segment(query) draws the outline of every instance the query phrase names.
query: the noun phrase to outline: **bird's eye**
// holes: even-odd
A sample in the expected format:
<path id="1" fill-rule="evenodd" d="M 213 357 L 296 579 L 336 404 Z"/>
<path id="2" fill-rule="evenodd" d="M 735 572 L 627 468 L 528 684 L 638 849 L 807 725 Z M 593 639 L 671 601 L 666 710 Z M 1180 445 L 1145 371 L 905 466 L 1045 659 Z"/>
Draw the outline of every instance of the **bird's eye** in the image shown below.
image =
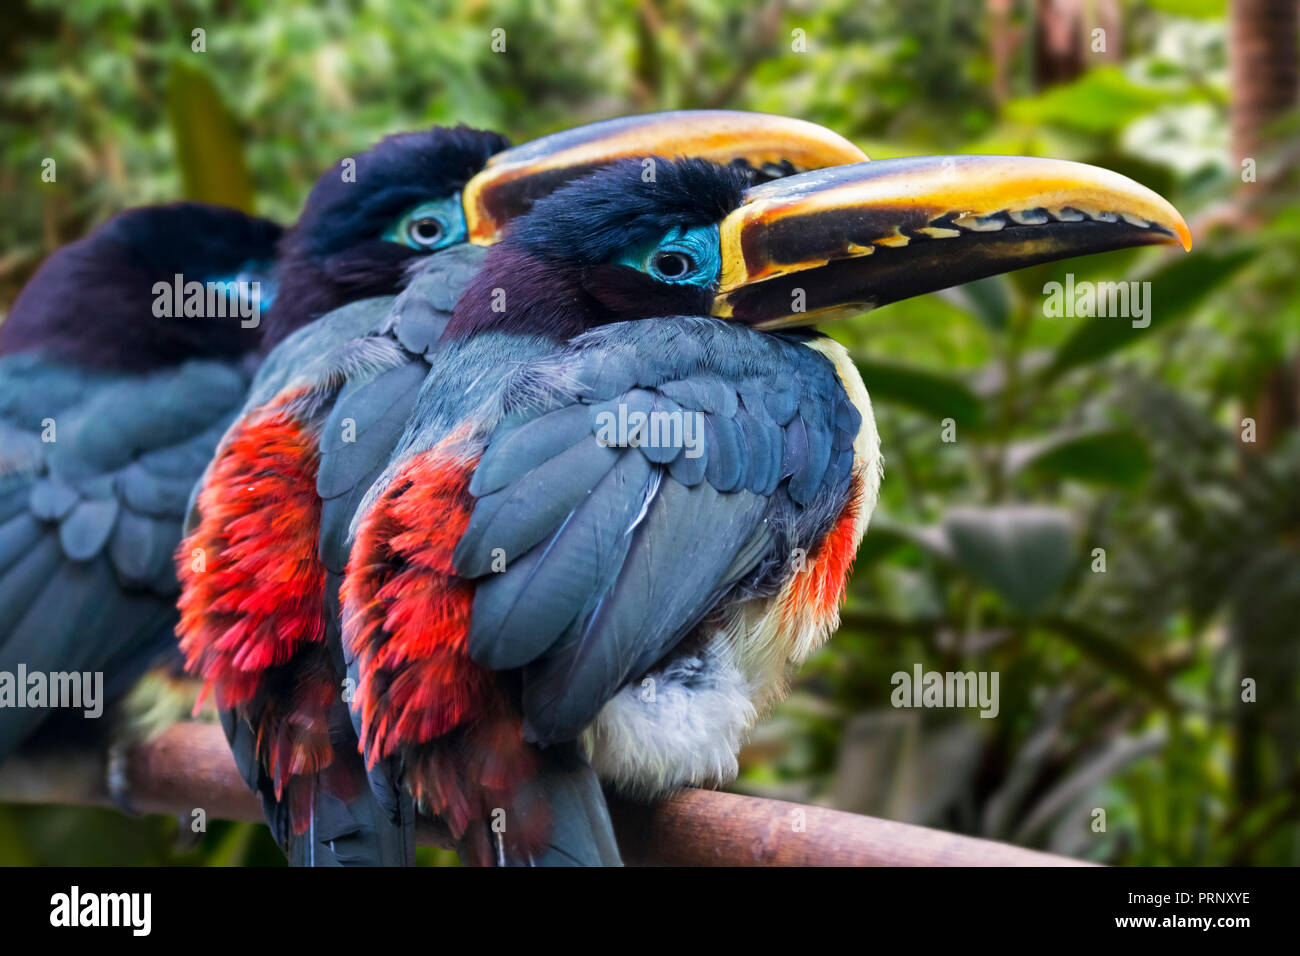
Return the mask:
<path id="1" fill-rule="evenodd" d="M 425 248 L 433 246 L 440 242 L 446 232 L 440 220 L 430 217 L 425 217 L 412 221 L 407 228 L 407 234 L 410 244 L 418 248 Z"/>
<path id="2" fill-rule="evenodd" d="M 443 199 L 421 203 L 404 214 L 382 235 L 385 240 L 403 245 L 421 252 L 432 252 L 466 241 L 466 224 L 459 194 Z"/>
<path id="3" fill-rule="evenodd" d="M 718 279 L 720 268 L 719 236 L 717 226 L 678 227 L 654 242 L 625 250 L 615 261 L 619 264 L 636 269 L 661 282 L 677 285 L 684 284 L 709 286 Z"/>
<path id="4" fill-rule="evenodd" d="M 686 253 L 675 251 L 661 251 L 654 256 L 652 263 L 653 270 L 659 277 L 668 281 L 679 281 L 697 268 L 693 259 Z"/>

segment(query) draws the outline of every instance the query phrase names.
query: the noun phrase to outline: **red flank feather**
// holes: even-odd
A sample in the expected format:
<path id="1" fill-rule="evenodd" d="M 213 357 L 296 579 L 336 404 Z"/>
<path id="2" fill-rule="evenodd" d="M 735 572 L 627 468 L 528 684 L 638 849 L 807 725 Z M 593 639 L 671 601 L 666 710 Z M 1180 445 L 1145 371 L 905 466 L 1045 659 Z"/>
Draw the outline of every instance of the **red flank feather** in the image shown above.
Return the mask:
<path id="1" fill-rule="evenodd" d="M 176 554 L 182 591 L 179 601 L 181 646 L 190 672 L 202 677 L 216 691 L 218 706 L 225 708 L 247 703 L 258 690 L 264 672 L 289 660 L 301 646 L 324 642 L 323 600 L 324 568 L 315 555 L 320 513 L 314 484 L 319 460 L 315 438 L 286 407 L 298 393 L 290 393 L 248 416 L 214 461 L 198 500 L 201 521 Z"/>
<path id="2" fill-rule="evenodd" d="M 213 463 L 198 499 L 201 523 L 181 545 L 176 558 L 181 585 L 179 633 L 188 671 L 203 678 L 221 708 L 234 708 L 253 726 L 259 760 L 272 782 L 277 799 L 287 801 L 294 830 L 301 834 L 309 823 L 315 775 L 329 769 L 334 759 L 329 737 L 329 712 L 340 693 L 326 655 L 323 597 L 325 569 L 316 555 L 320 513 L 316 487 L 318 453 L 315 433 L 295 416 L 290 407 L 301 392 L 290 392 L 246 416 Z"/>
<path id="3" fill-rule="evenodd" d="M 856 528 L 858 517 L 859 479 L 854 477 L 848 501 L 830 530 L 808 558 L 807 566 L 796 574 L 789 590 L 783 612 L 787 617 L 804 608 L 811 608 L 816 615 L 823 617 L 833 612 L 843 602 L 858 543 Z"/>
<path id="4" fill-rule="evenodd" d="M 362 743 L 368 764 L 400 753 L 407 787 L 422 809 L 441 818 L 473 862 L 489 863 L 494 843 L 487 824 L 507 808 L 513 817 L 502 838 L 517 853 L 535 852 L 544 843 L 550 824 L 547 809 L 530 797 L 529 781 L 536 775 L 536 757 L 494 676 L 470 660 L 466 645 L 475 584 L 454 575 L 451 556 L 468 523 L 473 501 L 467 490 L 476 462 L 454 453 L 463 436 L 454 435 L 436 448 L 409 461 L 360 524 L 341 591 L 345 647 L 360 659 L 361 680 L 356 693 L 362 716 Z"/>
<path id="5" fill-rule="evenodd" d="M 411 459 L 360 524 L 341 591 L 345 646 L 362 659 L 362 679 L 357 690 L 364 730 L 363 748 L 370 763 L 389 756 L 402 744 L 417 745 L 432 741 L 479 714 L 490 687 L 489 676 L 468 658 L 466 643 L 474 585 L 453 575 L 452 554 L 468 523 L 471 504 L 468 487 L 474 464 L 441 454 L 436 450 Z"/>

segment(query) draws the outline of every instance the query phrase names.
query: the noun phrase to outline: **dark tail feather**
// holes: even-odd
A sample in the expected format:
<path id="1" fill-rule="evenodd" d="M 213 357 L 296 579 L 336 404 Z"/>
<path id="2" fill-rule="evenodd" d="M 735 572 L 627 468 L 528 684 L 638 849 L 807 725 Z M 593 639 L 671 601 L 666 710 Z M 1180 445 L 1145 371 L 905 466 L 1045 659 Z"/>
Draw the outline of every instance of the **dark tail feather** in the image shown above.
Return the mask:
<path id="1" fill-rule="evenodd" d="M 286 847 L 290 830 L 287 809 L 276 800 L 272 784 L 263 771 L 257 753 L 255 734 L 247 723 L 232 710 L 220 710 L 219 716 L 237 766 L 244 781 L 259 797 L 268 826 L 274 839 L 281 848 Z"/>
<path id="2" fill-rule="evenodd" d="M 291 866 L 333 867 L 354 866 L 414 866 L 416 815 L 412 800 L 399 790 L 390 788 L 377 795 L 370 787 L 346 706 L 339 701 L 330 715 L 330 733 L 334 751 L 334 765 L 319 779 L 313 799 L 311 824 L 303 835 L 290 834 L 286 851 Z"/>
<path id="3" fill-rule="evenodd" d="M 321 788 L 316 793 L 311 824 L 306 834 L 290 836 L 286 852 L 291 866 L 329 867 L 360 866 L 412 866 L 415 861 L 415 837 L 414 814 L 408 802 L 403 809 L 411 816 L 394 824 L 364 783 L 360 781 L 355 797 L 347 802 Z"/>
<path id="4" fill-rule="evenodd" d="M 277 801 L 272 783 L 258 760 L 254 735 L 246 722 L 230 711 L 222 711 L 221 717 L 235 760 L 247 784 L 259 795 L 270 832 L 284 851 L 291 866 L 320 867 L 365 866 L 412 866 L 415 862 L 415 810 L 409 798 L 395 794 L 391 805 L 381 804 L 369 787 L 350 727 L 344 719 L 349 740 L 335 740 L 335 766 L 318 776 L 312 797 L 311 817 L 305 833 L 295 834 L 291 822 L 288 801 Z M 337 722 L 332 721 L 331 732 L 338 733 Z"/>
<path id="5" fill-rule="evenodd" d="M 605 799 L 596 775 L 575 744 L 548 747 L 540 756 L 540 773 L 528 802 L 549 816 L 549 834 L 544 847 L 537 853 L 526 855 L 513 852 L 500 834 L 489 833 L 495 865 L 550 867 L 581 866 L 621 866 L 622 862 Z M 527 811 L 523 811 L 522 825 L 528 827 Z"/>

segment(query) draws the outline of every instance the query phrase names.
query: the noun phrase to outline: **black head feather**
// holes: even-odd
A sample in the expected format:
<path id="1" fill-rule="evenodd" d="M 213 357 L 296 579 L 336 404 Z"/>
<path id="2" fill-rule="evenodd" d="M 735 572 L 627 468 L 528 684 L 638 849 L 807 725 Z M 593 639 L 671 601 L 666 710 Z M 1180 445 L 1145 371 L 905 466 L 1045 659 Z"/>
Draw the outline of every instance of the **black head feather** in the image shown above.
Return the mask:
<path id="1" fill-rule="evenodd" d="M 509 141 L 498 133 L 459 127 L 441 127 L 390 136 L 355 158 L 355 181 L 345 181 L 341 163 L 322 175 L 310 193 L 301 216 L 281 243 L 280 290 L 265 333 L 263 349 L 268 350 L 296 328 L 343 304 L 366 297 L 394 293 L 403 285 L 408 265 L 425 253 L 382 239 L 382 234 L 403 212 L 420 203 L 452 196 L 482 169 L 489 157 L 509 146 Z"/>
<path id="2" fill-rule="evenodd" d="M 295 227 L 286 235 L 285 246 L 298 251 L 305 258 L 321 259 L 353 247 L 362 237 L 378 237 L 403 211 L 421 202 L 447 197 L 462 189 L 484 166 L 491 156 L 509 147 L 509 141 L 498 133 L 464 127 L 434 127 L 424 130 L 390 135 L 355 157 L 355 181 L 344 181 L 341 162 L 320 176 L 309 195 Z"/>
<path id="3" fill-rule="evenodd" d="M 54 359 L 92 366 L 140 371 L 193 358 L 233 358 L 256 347 L 261 331 L 227 318 L 166 318 L 153 316 L 155 282 L 171 282 L 177 272 L 189 280 L 226 279 L 251 264 L 269 270 L 282 230 L 277 224 L 229 209 L 193 201 L 162 206 L 142 207 L 118 214 L 85 237 L 57 250 L 40 267 L 20 293 L 0 329 L 0 353 L 38 351 Z"/>
<path id="4" fill-rule="evenodd" d="M 708 314 L 712 290 L 692 285 L 669 285 L 626 266 L 611 264 L 621 251 L 655 241 L 674 228 L 716 224 L 739 205 L 753 178 L 752 170 L 695 159 L 670 160 L 655 157 L 653 181 L 643 178 L 647 166 L 640 160 L 621 160 L 536 202 L 529 214 L 515 222 L 504 240 L 490 252 L 481 271 L 462 296 L 445 334 L 454 336 L 492 329 L 543 334 L 563 340 L 602 323 L 660 316 Z"/>
<path id="5" fill-rule="evenodd" d="M 623 160 L 564 187 L 537 201 L 528 215 L 517 222 L 508 236 L 511 243 L 528 254 L 549 260 L 582 265 L 606 263 L 625 248 L 657 239 L 674 226 L 694 227 L 716 223 L 737 207 L 750 183 L 746 170 L 697 159 L 670 160 L 653 156 L 650 166 L 641 160 Z M 647 169 L 653 170 L 654 180 L 646 181 Z"/>
<path id="6" fill-rule="evenodd" d="M 466 128 L 435 128 L 392 136 L 355 157 L 355 181 L 345 181 L 339 165 L 323 175 L 311 192 L 298 223 L 284 235 L 279 225 L 225 208 L 190 202 L 128 210 L 52 255 L 25 286 L 0 329 L 0 353 L 37 350 L 53 358 L 90 366 L 141 371 L 193 358 L 233 358 L 270 347 L 297 328 L 332 309 L 357 299 L 396 292 L 402 286 L 409 264 L 424 253 L 382 239 L 383 232 L 409 207 L 454 194 L 509 142 L 498 134 Z M 260 327 L 247 329 L 227 318 L 154 317 L 154 284 L 181 274 L 187 282 L 226 279 L 251 264 L 268 273 L 275 262 L 279 291 Z"/>

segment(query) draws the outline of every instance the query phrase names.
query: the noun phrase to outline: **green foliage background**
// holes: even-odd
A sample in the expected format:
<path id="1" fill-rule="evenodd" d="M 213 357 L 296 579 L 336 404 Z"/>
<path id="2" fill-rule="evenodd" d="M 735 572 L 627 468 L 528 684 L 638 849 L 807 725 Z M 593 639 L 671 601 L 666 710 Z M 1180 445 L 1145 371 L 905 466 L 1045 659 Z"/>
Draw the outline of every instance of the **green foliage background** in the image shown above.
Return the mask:
<path id="1" fill-rule="evenodd" d="M 1271 371 L 1300 352 L 1300 206 L 1285 180 L 1248 228 L 1213 214 L 1247 189 L 1229 146 L 1224 2 L 1124 4 L 1118 46 L 1067 83 L 1035 82 L 1031 3 L 1013 3 L 1005 96 L 995 95 L 994 34 L 982 1 L 670 0 L 220 2 L 32 0 L 7 12 L 0 53 L 0 302 L 7 303 L 45 254 L 126 206 L 190 196 L 218 199 L 289 222 L 318 173 L 387 133 L 442 122 L 497 127 L 518 141 L 592 119 L 657 108 L 726 107 L 789 113 L 835 127 L 876 157 L 957 151 L 1041 154 L 1091 161 L 1126 172 L 1168 196 L 1200 228 L 1195 252 L 1131 251 L 1035 269 L 889 307 L 832 330 L 853 349 L 874 400 L 888 462 L 881 507 L 859 557 L 841 632 L 801 673 L 790 700 L 759 729 L 744 755 L 738 790 L 836 806 L 1121 864 L 1300 863 L 1300 496 L 1300 448 L 1294 423 L 1253 446 L 1241 441 L 1241 420 L 1258 407 Z M 0 808 L 0 863 L 277 863 L 263 828 L 217 822 L 196 846 L 176 841 L 176 822 L 79 809 Z M 1042 286 L 1070 271 L 1079 279 L 1151 281 L 1154 322 L 1144 330 L 1117 319 L 1045 319 Z M 891 708 L 892 673 L 924 669 L 998 671 L 1001 714 Z M 43 158 L 57 159 L 57 182 L 40 182 Z M 1287 159 L 1259 156 L 1261 181 Z M 1257 682 L 1257 702 L 1242 702 L 1242 678 Z M 206 30 L 206 53 L 191 50 L 193 29 Z M 492 30 L 505 30 L 506 52 L 491 52 Z M 1096 808 L 1106 810 L 1106 832 L 1093 831 Z M 802 29 L 807 52 L 791 49 Z"/>

